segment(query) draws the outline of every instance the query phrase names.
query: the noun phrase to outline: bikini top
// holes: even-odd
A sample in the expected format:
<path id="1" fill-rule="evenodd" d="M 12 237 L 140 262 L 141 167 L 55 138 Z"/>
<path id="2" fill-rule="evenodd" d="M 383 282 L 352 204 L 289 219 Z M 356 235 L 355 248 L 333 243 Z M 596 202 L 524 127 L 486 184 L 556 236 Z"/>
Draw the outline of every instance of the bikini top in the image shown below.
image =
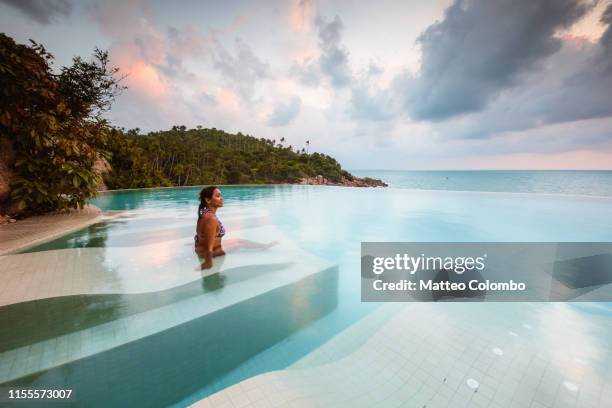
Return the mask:
<path id="1" fill-rule="evenodd" d="M 226 232 L 224 227 L 222 223 L 218 217 L 217 218 L 216 213 L 213 212 L 214 217 L 216 218 L 219 225 L 219 231 L 217 235 L 220 238 L 224 236 Z M 205 207 L 200 211 L 199 218 L 200 218 L 206 214 L 206 213 L 211 212 L 207 207 Z"/>

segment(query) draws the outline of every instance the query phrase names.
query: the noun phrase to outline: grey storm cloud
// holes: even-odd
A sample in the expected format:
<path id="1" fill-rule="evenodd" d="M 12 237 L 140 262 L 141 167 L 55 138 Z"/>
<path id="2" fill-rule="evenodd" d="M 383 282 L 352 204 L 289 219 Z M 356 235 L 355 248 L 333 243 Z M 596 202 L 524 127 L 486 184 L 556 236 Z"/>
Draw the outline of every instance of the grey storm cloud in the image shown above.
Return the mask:
<path id="1" fill-rule="evenodd" d="M 344 27 L 340 16 L 335 16 L 333 20 L 329 22 L 324 21 L 321 17 L 317 17 L 316 24 L 318 28 L 318 32 L 320 55 L 318 58 L 307 58 L 302 63 L 294 64 L 289 72 L 299 78 L 302 83 L 311 86 L 318 86 L 323 78 L 329 79 L 330 84 L 335 88 L 342 88 L 348 86 L 352 80 L 351 72 L 348 63 L 348 58 L 349 54 L 345 47 L 341 44 L 342 40 L 342 31 Z"/>
<path id="2" fill-rule="evenodd" d="M 254 96 L 254 88 L 256 81 L 270 77 L 270 69 L 268 64 L 255 55 L 248 45 L 238 39 L 236 42 L 236 55 L 232 55 L 218 40 L 212 50 L 212 58 L 213 66 L 229 82 L 230 86 L 240 94 L 244 99 L 249 100 Z"/>
<path id="3" fill-rule="evenodd" d="M 442 134 L 450 137 L 467 138 L 488 138 L 506 133 L 538 128 L 547 125 L 608 118 L 612 117 L 612 27 L 612 5 L 609 4 L 600 21 L 608 26 L 597 44 L 572 40 L 566 42 L 560 51 L 548 58 L 545 65 L 538 71 L 526 75 L 522 86 L 509 89 L 497 98 L 486 110 L 450 120 L 439 125 Z M 593 125 L 589 127 L 585 125 L 581 128 L 571 127 L 573 136 L 558 141 L 551 149 L 570 149 L 596 145 L 612 141 L 612 129 L 597 128 Z"/>
<path id="4" fill-rule="evenodd" d="M 600 40 L 600 44 L 602 48 L 602 54 L 600 59 L 605 65 L 605 70 L 608 74 L 612 73 L 612 2 L 607 7 L 600 19 L 602 23 L 608 25 L 607 29 Z"/>
<path id="5" fill-rule="evenodd" d="M 50 24 L 53 19 L 58 16 L 68 16 L 72 9 L 72 3 L 68 0 L 0 0 L 0 3 L 4 3 L 17 9 L 25 15 L 35 21 L 41 24 Z"/>
<path id="6" fill-rule="evenodd" d="M 522 74 L 537 70 L 541 61 L 560 50 L 563 41 L 553 35 L 560 29 L 569 27 L 594 6 L 593 2 L 576 0 L 475 0 L 456 0 L 445 12 L 443 20 L 430 25 L 418 39 L 422 52 L 422 63 L 420 71 L 416 76 L 405 74 L 395 79 L 394 87 L 402 96 L 406 111 L 416 120 L 441 121 L 460 114 L 482 111 L 503 90 L 520 84 Z"/>
<path id="7" fill-rule="evenodd" d="M 331 83 L 334 87 L 343 87 L 349 84 L 351 80 L 351 74 L 348 65 L 348 52 L 345 48 L 341 46 L 341 34 L 343 27 L 343 23 L 339 16 L 335 16 L 333 21 L 326 23 L 321 18 L 317 19 L 317 25 L 319 28 L 319 45 L 322 52 L 319 61 L 320 67 L 323 73 L 330 79 Z"/>
<path id="8" fill-rule="evenodd" d="M 285 126 L 292 122 L 298 115 L 300 111 L 301 107 L 301 99 L 297 96 L 293 96 L 288 102 L 277 105 L 271 114 L 268 120 L 268 125 L 274 127 Z"/>

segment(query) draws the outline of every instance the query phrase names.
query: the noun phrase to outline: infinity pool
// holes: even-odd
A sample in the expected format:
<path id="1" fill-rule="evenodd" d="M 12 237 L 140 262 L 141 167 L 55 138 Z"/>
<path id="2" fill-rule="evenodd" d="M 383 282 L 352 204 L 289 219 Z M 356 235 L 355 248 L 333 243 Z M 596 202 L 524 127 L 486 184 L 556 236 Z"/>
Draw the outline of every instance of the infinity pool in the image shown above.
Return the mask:
<path id="1" fill-rule="evenodd" d="M 199 188 L 154 189 L 102 193 L 94 203 L 105 211 L 104 221 L 21 253 L 0 257 L 0 270 L 5 284 L 0 291 L 0 386 L 74 388 L 74 403 L 83 406 L 139 405 L 144 406 L 186 406 L 250 378 L 273 371 L 292 372 L 336 364 L 339 371 L 351 360 L 365 359 L 384 331 L 403 320 L 406 330 L 434 331 L 429 322 L 445 323 L 424 342 L 412 345 L 425 354 L 434 353 L 446 362 L 457 351 L 436 336 L 455 336 L 465 342 L 499 333 L 513 340 L 495 339 L 500 346 L 487 360 L 503 355 L 538 355 L 552 375 L 547 393 L 551 406 L 605 406 L 612 398 L 612 309 L 609 304 L 369 304 L 360 302 L 360 242 L 365 241 L 612 241 L 612 199 L 575 196 L 299 186 L 222 186 L 225 205 L 218 213 L 228 232 L 225 239 L 240 238 L 263 243 L 278 242 L 267 250 L 242 250 L 217 260 L 214 270 L 202 274 L 193 247 Z M 526 401 L 509 398 L 510 406 L 529 406 L 539 396 L 537 387 Z M 458 383 L 455 393 L 469 387 Z"/>

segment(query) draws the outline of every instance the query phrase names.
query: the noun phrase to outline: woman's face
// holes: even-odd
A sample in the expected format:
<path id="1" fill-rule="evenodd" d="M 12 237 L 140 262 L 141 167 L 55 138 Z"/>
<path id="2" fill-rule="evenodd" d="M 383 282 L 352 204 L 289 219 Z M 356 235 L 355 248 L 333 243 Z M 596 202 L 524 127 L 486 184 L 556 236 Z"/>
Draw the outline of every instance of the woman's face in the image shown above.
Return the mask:
<path id="1" fill-rule="evenodd" d="M 213 192 L 212 196 L 208 201 L 208 206 L 211 207 L 222 207 L 223 205 L 223 200 L 222 195 L 219 189 L 215 189 Z"/>

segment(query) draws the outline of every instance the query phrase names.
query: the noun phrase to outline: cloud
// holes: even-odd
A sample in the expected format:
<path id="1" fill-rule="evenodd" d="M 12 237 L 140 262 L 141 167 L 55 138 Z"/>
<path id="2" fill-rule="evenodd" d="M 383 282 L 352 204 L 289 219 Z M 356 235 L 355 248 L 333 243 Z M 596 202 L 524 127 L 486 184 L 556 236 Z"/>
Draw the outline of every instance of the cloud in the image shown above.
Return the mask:
<path id="1" fill-rule="evenodd" d="M 605 72 L 608 74 L 612 73 L 612 2 L 607 7 L 602 15 L 600 20 L 603 24 L 607 25 L 607 29 L 600 40 L 600 44 L 602 48 L 602 54 L 601 52 L 600 62 L 607 65 L 604 68 Z"/>
<path id="2" fill-rule="evenodd" d="M 311 57 L 307 57 L 300 63 L 294 63 L 290 70 L 290 75 L 297 77 L 299 81 L 305 85 L 315 87 L 319 86 L 321 79 L 321 72 L 318 59 Z"/>
<path id="3" fill-rule="evenodd" d="M 394 106 L 393 95 L 389 90 L 379 87 L 378 82 L 385 69 L 371 61 L 370 64 L 362 76 L 360 80 L 353 80 L 351 87 L 351 91 L 350 106 L 348 110 L 350 116 L 355 119 L 360 119 L 377 122 L 393 119 L 397 115 L 397 110 Z"/>
<path id="4" fill-rule="evenodd" d="M 170 91 L 170 85 L 159 74 L 155 67 L 141 60 L 137 60 L 130 65 L 123 68 L 130 74 L 126 78 L 128 89 L 130 89 L 149 99 L 156 100 L 161 100 L 166 97 Z"/>
<path id="5" fill-rule="evenodd" d="M 202 91 L 199 95 L 199 100 L 203 103 L 207 105 L 216 105 L 217 103 L 217 98 L 212 94 Z"/>
<path id="6" fill-rule="evenodd" d="M 568 149 L 590 146 L 597 146 L 612 140 L 612 127 L 609 120 L 596 127 L 590 126 L 588 120 L 612 118 L 612 40 L 612 29 L 609 16 L 612 12 L 612 6 L 608 6 L 602 18 L 602 22 L 608 25 L 604 34 L 597 43 L 570 38 L 564 40 L 560 51 L 546 59 L 540 70 L 524 75 L 522 85 L 504 91 L 483 111 L 457 117 L 439 124 L 437 128 L 445 137 L 476 139 L 482 138 L 507 137 L 508 132 L 526 131 L 559 124 L 566 124 L 565 129 L 573 132 L 573 137 L 563 137 L 562 129 L 553 128 L 558 137 L 548 139 L 547 150 Z M 535 139 L 529 144 L 526 140 L 522 149 L 536 148 Z M 536 132 L 531 132 L 533 137 L 542 137 Z"/>
<path id="7" fill-rule="evenodd" d="M 385 121 L 391 119 L 395 116 L 392 106 L 391 96 L 387 90 L 381 90 L 365 84 L 360 84 L 351 88 L 351 104 L 349 112 L 354 119 L 363 119 L 373 121 Z"/>
<path id="8" fill-rule="evenodd" d="M 212 51 L 212 58 L 213 66 L 227 81 L 229 86 L 242 96 L 246 100 L 251 100 L 254 95 L 255 83 L 259 80 L 270 77 L 270 70 L 269 65 L 254 54 L 248 45 L 238 38 L 235 45 L 237 54 L 233 55 L 218 41 L 215 42 L 215 46 Z"/>
<path id="9" fill-rule="evenodd" d="M 127 0 L 120 3 L 101 2 L 95 3 L 88 9 L 101 31 L 111 39 L 109 50 L 113 65 L 120 67 L 122 74 L 127 74 L 124 84 L 129 88 L 118 97 L 113 109 L 109 114 L 110 118 L 129 127 L 137 126 L 143 129 L 153 130 L 179 124 L 192 125 L 209 123 L 226 112 L 216 112 L 228 107 L 234 109 L 229 92 L 223 93 L 219 90 L 218 85 L 208 78 L 205 73 L 196 69 L 210 62 L 211 49 L 214 45 L 213 34 L 203 33 L 189 25 L 178 27 L 160 28 L 156 23 L 150 3 L 142 0 Z"/>
<path id="10" fill-rule="evenodd" d="M 288 102 L 277 105 L 269 117 L 268 121 L 268 125 L 274 127 L 285 126 L 292 122 L 298 115 L 300 111 L 302 102 L 299 96 L 293 96 Z"/>
<path id="11" fill-rule="evenodd" d="M 560 50 L 563 41 L 554 35 L 558 30 L 569 27 L 595 5 L 591 2 L 576 0 L 525 0 L 510 2 L 503 0 L 457 0 L 445 11 L 444 19 L 429 26 L 417 40 L 422 50 L 422 62 L 420 71 L 417 76 L 407 73 L 395 79 L 394 87 L 402 95 L 407 113 L 417 120 L 441 121 L 462 114 L 484 110 L 502 91 L 520 84 L 523 75 L 538 69 L 541 61 Z"/>
<path id="12" fill-rule="evenodd" d="M 290 30 L 295 32 L 306 33 L 310 31 L 316 12 L 316 4 L 314 0 L 294 0 L 290 3 L 288 17 L 289 26 Z"/>
<path id="13" fill-rule="evenodd" d="M 314 87 L 319 86 L 323 79 L 327 79 L 333 88 L 343 88 L 349 86 L 352 80 L 352 76 L 348 61 L 349 54 L 345 47 L 341 44 L 343 25 L 341 18 L 336 15 L 332 21 L 328 22 L 324 21 L 320 16 L 316 18 L 315 23 L 318 28 L 318 47 L 320 52 L 318 56 L 311 56 L 303 59 L 302 61 L 294 63 L 290 70 L 290 74 L 298 78 L 303 84 Z"/>
<path id="14" fill-rule="evenodd" d="M 171 48 L 172 54 L 175 58 L 179 59 L 195 57 L 201 56 L 205 56 L 209 51 L 214 39 L 211 35 L 207 35 L 203 34 L 193 27 L 189 26 L 183 28 L 170 27 L 167 34 L 169 47 Z"/>
<path id="15" fill-rule="evenodd" d="M 319 17 L 316 22 L 319 29 L 319 45 L 321 50 L 321 54 L 319 58 L 319 63 L 322 73 L 328 77 L 332 86 L 337 88 L 347 86 L 351 81 L 351 73 L 348 64 L 348 52 L 341 44 L 341 35 L 343 28 L 343 23 L 339 16 L 335 16 L 334 20 L 327 23 Z"/>
<path id="16" fill-rule="evenodd" d="M 196 79 L 197 75 L 189 71 L 184 65 L 184 61 L 190 59 L 206 58 L 209 53 L 213 43 L 213 35 L 206 35 L 201 33 L 193 27 L 188 26 L 182 29 L 170 27 L 167 32 L 167 37 L 163 40 L 165 44 L 165 51 L 164 59 L 156 65 L 169 77 L 188 80 L 193 82 Z"/>
<path id="17" fill-rule="evenodd" d="M 112 39 L 111 48 L 111 55 L 120 55 L 123 63 L 131 64 L 135 60 L 140 60 L 154 67 L 163 76 L 167 79 L 193 83 L 197 79 L 197 74 L 188 70 L 183 63 L 187 60 L 206 57 L 212 44 L 212 35 L 204 34 L 189 25 L 179 28 L 171 26 L 164 32 L 156 26 L 153 11 L 150 4 L 143 0 L 127 0 L 119 3 L 101 2 L 94 3 L 89 9 L 100 30 Z"/>
<path id="18" fill-rule="evenodd" d="M 152 27 L 153 15 L 150 4 L 143 0 L 126 0 L 121 2 L 108 2 L 98 1 L 94 2 L 87 8 L 101 32 L 116 40 L 120 38 L 125 39 L 129 38 L 135 33 L 141 32 L 144 26 Z"/>
<path id="19" fill-rule="evenodd" d="M 0 0 L 0 2 L 16 8 L 26 16 L 39 23 L 45 25 L 50 24 L 56 17 L 61 16 L 66 17 L 72 12 L 72 3 L 68 0 Z"/>

